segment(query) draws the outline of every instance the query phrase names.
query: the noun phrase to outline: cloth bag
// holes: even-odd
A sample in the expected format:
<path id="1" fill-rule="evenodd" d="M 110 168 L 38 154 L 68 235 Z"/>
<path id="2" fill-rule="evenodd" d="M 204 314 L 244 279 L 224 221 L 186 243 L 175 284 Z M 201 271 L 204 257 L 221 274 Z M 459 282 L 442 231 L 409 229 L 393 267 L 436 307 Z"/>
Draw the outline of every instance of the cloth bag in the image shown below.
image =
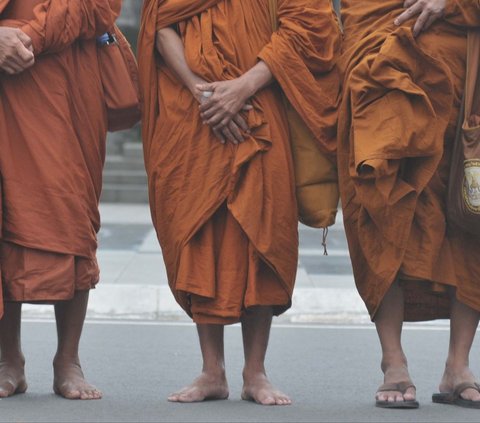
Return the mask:
<path id="1" fill-rule="evenodd" d="M 299 114 L 284 95 L 284 99 L 289 127 L 295 174 L 297 204 L 300 222 L 308 226 L 316 228 L 327 228 L 335 223 L 339 200 L 338 174 L 336 164 L 326 157 L 318 147 L 316 139 Z M 276 0 L 269 0 L 269 10 L 272 23 L 272 29 L 275 33 L 278 28 L 277 11 L 278 5 Z M 323 243 L 325 247 L 325 232 Z"/>
<path id="2" fill-rule="evenodd" d="M 102 84 L 107 112 L 108 130 L 112 132 L 128 129 L 132 127 L 141 120 L 140 96 L 139 77 L 137 63 L 133 52 L 130 45 L 118 27 L 116 25 L 113 32 L 109 34 L 110 39 L 106 43 L 98 44 L 97 50 Z"/>
<path id="3" fill-rule="evenodd" d="M 480 30 L 470 30 L 468 36 L 466 81 L 464 97 L 452 156 L 447 201 L 447 215 L 448 223 L 468 233 L 478 236 L 480 235 Z"/>

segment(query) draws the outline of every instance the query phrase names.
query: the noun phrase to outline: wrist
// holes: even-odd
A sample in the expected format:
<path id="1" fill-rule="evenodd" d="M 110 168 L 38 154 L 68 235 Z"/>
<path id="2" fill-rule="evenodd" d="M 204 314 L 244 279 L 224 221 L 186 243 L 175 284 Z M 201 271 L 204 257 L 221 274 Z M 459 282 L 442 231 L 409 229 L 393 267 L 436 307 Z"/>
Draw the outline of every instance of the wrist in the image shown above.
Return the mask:
<path id="1" fill-rule="evenodd" d="M 45 39 L 40 36 L 36 30 L 28 23 L 23 26 L 19 28 L 23 33 L 30 37 L 32 44 L 33 52 L 36 56 L 42 53 L 45 47 L 44 43 Z"/>
<path id="2" fill-rule="evenodd" d="M 199 77 L 195 76 L 197 75 L 192 75 L 192 77 L 186 82 L 186 86 L 190 92 L 194 95 L 196 95 L 197 91 L 196 87 L 198 84 L 202 84 L 206 82 L 205 81 Z"/>
<path id="3" fill-rule="evenodd" d="M 254 96 L 257 92 L 259 88 L 255 83 L 255 79 L 251 77 L 248 73 L 242 75 L 239 79 L 241 83 L 241 95 L 245 100 L 245 101 Z"/>

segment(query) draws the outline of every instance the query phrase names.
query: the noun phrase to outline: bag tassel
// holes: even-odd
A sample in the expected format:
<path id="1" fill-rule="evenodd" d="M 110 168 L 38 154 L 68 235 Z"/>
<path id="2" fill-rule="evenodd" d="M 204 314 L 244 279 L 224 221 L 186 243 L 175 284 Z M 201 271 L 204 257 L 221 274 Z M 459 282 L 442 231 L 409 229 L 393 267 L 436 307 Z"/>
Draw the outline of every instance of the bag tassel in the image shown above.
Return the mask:
<path id="1" fill-rule="evenodd" d="M 327 245 L 327 238 L 329 230 L 327 226 L 326 228 L 323 228 L 322 246 L 324 247 L 324 256 L 328 256 Z"/>

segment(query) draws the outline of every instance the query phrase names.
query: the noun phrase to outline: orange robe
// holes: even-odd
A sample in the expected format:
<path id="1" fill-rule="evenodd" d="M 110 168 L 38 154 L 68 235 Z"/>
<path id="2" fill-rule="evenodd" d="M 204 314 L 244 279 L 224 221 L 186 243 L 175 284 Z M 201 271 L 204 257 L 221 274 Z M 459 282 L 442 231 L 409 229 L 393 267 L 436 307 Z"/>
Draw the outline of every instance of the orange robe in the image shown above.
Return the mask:
<path id="1" fill-rule="evenodd" d="M 344 0 L 341 5 L 345 34 L 344 46 L 340 66 L 344 79 L 343 100 L 339 115 L 338 158 L 341 190 L 345 225 L 357 287 L 373 320 L 384 295 L 398 277 L 405 291 L 405 320 L 423 320 L 449 317 L 451 295 L 480 312 L 480 241 L 446 225 L 446 196 L 452 147 L 464 87 L 467 27 L 480 25 L 480 1 L 449 0 L 444 18 L 414 40 L 412 34 L 413 20 L 399 27 L 394 26 L 394 18 L 404 11 L 403 0 Z"/>
<path id="2" fill-rule="evenodd" d="M 97 58 L 95 37 L 109 30 L 120 12 L 121 0 L 14 0 L 0 2 L 0 25 L 20 28 L 32 38 L 36 62 L 33 67 L 16 76 L 1 75 L 0 80 L 0 118 L 1 228 L 2 232 L 0 262 L 4 300 L 11 301 L 46 302 L 71 299 L 76 290 L 88 290 L 97 283 L 99 274 L 95 256 L 97 245 L 96 235 L 100 224 L 98 207 L 105 150 L 106 116 Z"/>
<path id="3" fill-rule="evenodd" d="M 162 248 L 170 285 L 178 302 L 196 322 L 225 324 L 237 322 L 246 308 L 261 305 L 273 306 L 276 315 L 290 307 L 297 265 L 298 234 L 292 163 L 287 124 L 280 91 L 276 83 L 262 90 L 252 99 L 254 109 L 246 115 L 253 134 L 239 146 L 220 145 L 209 128 L 201 123 L 196 100 L 155 53 L 155 34 L 158 29 L 176 24 L 184 41 L 186 58 L 191 70 L 209 82 L 237 78 L 250 69 L 261 59 L 265 61 L 283 90 L 318 139 L 320 148 L 329 154 L 335 151 L 334 120 L 333 112 L 338 90 L 335 85 L 323 91 L 315 78 L 332 68 L 339 44 L 339 30 L 329 1 L 300 0 L 279 2 L 280 29 L 273 35 L 267 0 L 146 0 L 144 6 L 139 46 L 139 63 L 144 101 L 143 138 L 153 220 Z"/>

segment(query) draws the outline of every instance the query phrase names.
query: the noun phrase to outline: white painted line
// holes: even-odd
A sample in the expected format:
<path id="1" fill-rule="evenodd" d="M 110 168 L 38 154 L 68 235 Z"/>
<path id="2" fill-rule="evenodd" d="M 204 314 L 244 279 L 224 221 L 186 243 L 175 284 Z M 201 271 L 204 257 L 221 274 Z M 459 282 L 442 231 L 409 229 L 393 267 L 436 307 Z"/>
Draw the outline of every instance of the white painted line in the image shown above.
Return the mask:
<path id="1" fill-rule="evenodd" d="M 89 325 L 131 326 L 185 327 L 193 327 L 196 325 L 192 322 L 144 321 L 114 320 L 93 320 L 87 319 L 85 323 Z M 271 325 L 273 329 L 301 329 L 324 330 L 375 330 L 374 324 L 348 325 L 330 325 L 314 324 L 310 325 L 306 324 L 275 324 Z M 421 324 L 408 324 L 404 325 L 404 330 L 409 331 L 449 331 L 449 325 L 443 322 L 429 325 Z M 22 319 L 23 322 L 30 323 L 55 323 L 54 319 Z M 239 323 L 234 325 L 229 325 L 229 327 L 241 328 Z"/>

